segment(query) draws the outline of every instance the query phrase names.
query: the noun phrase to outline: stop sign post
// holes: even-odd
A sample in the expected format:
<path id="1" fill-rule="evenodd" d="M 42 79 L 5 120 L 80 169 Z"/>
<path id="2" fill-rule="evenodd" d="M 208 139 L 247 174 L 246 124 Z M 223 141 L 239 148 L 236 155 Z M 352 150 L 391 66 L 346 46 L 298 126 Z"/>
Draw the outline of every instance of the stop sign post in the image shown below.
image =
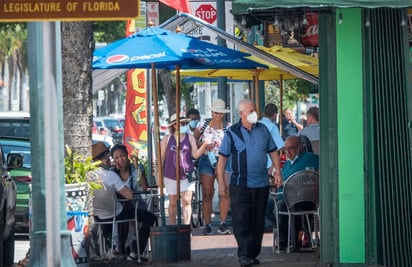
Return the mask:
<path id="1" fill-rule="evenodd" d="M 217 16 L 217 12 L 215 8 L 210 4 L 202 4 L 197 8 L 195 12 L 195 16 L 200 18 L 205 21 L 211 24 L 213 24 L 216 20 Z"/>

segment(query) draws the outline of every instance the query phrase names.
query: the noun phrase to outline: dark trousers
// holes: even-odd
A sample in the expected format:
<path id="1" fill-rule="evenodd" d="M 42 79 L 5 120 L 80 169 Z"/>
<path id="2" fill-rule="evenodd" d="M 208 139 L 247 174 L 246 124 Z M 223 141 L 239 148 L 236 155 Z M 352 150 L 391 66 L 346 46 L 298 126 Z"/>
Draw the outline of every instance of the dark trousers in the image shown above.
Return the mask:
<path id="1" fill-rule="evenodd" d="M 261 252 L 262 241 L 264 232 L 265 214 L 269 191 L 269 187 L 259 188 L 249 188 L 242 186 L 230 185 L 229 190 L 231 202 L 231 209 L 233 230 L 238 246 L 238 257 L 256 258 Z"/>
<path id="2" fill-rule="evenodd" d="M 298 238 L 298 234 L 303 228 L 304 222 L 297 216 L 291 216 L 291 241 L 292 249 L 298 249 L 301 243 Z M 279 215 L 279 242 L 281 249 L 286 249 L 288 245 L 287 243 L 288 237 L 288 216 L 283 215 Z M 311 210 L 316 209 L 312 203 L 308 203 L 302 202 L 304 203 L 299 203 L 295 205 L 292 209 L 298 211 Z M 287 211 L 287 208 L 284 199 L 281 199 L 276 202 L 279 211 Z M 313 225 L 312 228 L 313 230 Z"/>
<path id="3" fill-rule="evenodd" d="M 142 225 L 139 229 L 139 248 L 142 253 L 145 249 L 149 238 L 150 232 L 150 227 L 154 225 L 156 218 L 154 214 L 146 210 L 138 209 L 137 213 L 138 221 L 142 223 Z M 123 206 L 122 212 L 118 215 L 116 217 L 117 220 L 131 219 L 134 218 L 135 208 L 131 203 L 127 202 Z M 119 240 L 120 238 L 119 250 L 123 253 L 125 252 L 123 244 L 126 240 L 128 231 L 128 224 L 124 224 L 119 231 Z M 102 228 L 105 236 L 111 236 L 112 225 L 111 227 L 105 226 L 107 227 Z M 111 219 L 107 219 L 108 221 L 113 220 Z M 105 221 L 104 219 L 100 221 Z"/>
<path id="4" fill-rule="evenodd" d="M 281 249 L 286 249 L 288 245 L 287 243 L 288 239 L 288 216 L 283 215 L 279 215 L 279 224 L 278 222 L 279 228 L 279 241 Z M 287 209 L 283 198 L 282 200 L 277 200 L 277 206 L 279 211 L 286 211 Z M 295 243 L 297 240 L 292 239 L 292 243 Z M 294 237 L 294 233 L 292 233 L 291 236 Z M 291 231 L 294 232 L 296 231 Z"/>

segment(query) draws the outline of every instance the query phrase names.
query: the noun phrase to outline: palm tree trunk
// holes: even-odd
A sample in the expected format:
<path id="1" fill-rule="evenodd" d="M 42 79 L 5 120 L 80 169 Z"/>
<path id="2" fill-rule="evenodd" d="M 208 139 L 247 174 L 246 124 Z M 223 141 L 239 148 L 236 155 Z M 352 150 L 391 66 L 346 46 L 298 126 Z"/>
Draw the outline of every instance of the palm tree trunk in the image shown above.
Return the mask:
<path id="1" fill-rule="evenodd" d="M 86 156 L 91 154 L 91 130 L 93 109 L 92 104 L 92 72 L 90 59 L 92 58 L 93 46 L 93 31 L 91 22 L 62 22 L 61 27 L 62 55 L 63 99 L 64 137 L 64 142 L 70 146 L 74 151 Z"/>

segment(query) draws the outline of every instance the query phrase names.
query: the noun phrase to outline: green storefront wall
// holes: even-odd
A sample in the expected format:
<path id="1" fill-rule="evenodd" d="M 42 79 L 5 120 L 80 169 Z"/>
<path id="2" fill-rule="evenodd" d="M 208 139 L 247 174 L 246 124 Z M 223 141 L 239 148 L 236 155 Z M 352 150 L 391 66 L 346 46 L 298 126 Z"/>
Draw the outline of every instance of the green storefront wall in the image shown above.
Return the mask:
<path id="1" fill-rule="evenodd" d="M 365 195 L 364 186 L 363 119 L 363 66 L 361 14 L 361 9 L 348 9 L 343 11 L 344 23 L 336 23 L 336 41 L 337 97 L 338 101 L 337 110 L 338 167 L 338 192 L 339 200 L 338 204 L 339 216 L 339 258 L 341 263 L 361 263 L 365 262 L 365 216 L 364 211 L 365 207 L 364 203 Z"/>
<path id="2" fill-rule="evenodd" d="M 330 0 L 252 0 L 233 0 L 232 11 L 234 15 L 246 14 L 255 9 L 282 8 L 305 7 L 319 8 L 326 7 L 340 7 L 344 8 L 353 7 L 373 8 L 380 7 L 388 7 L 397 8 L 412 7 L 412 0 L 342 0 L 336 0 L 338 1 Z"/>
<path id="3" fill-rule="evenodd" d="M 338 16 L 333 12 L 323 12 L 319 13 L 320 73 L 320 82 L 319 87 L 320 93 L 321 129 L 321 159 L 320 163 L 321 185 L 321 263 L 329 263 L 335 266 L 365 266 L 366 260 L 365 245 L 366 241 L 365 226 L 365 201 L 364 170 L 364 153 L 363 149 L 364 139 L 364 124 L 363 111 L 364 107 L 363 90 L 364 83 L 363 79 L 362 26 L 361 9 L 347 9 L 343 11 L 344 23 L 338 24 Z"/>
<path id="4" fill-rule="evenodd" d="M 251 13 L 249 8 L 316 7 L 319 15 L 319 25 L 320 77 L 319 81 L 321 137 L 320 165 L 321 187 L 321 232 L 320 263 L 335 266 L 412 266 L 412 230 L 411 226 L 412 210 L 412 173 L 411 162 L 412 88 L 407 43 L 407 27 L 402 26 L 401 21 L 407 16 L 405 7 L 412 6 L 412 1 L 349 1 L 334 3 L 326 1 L 259 1 L 233 0 L 233 10 L 235 15 Z M 347 8 L 327 8 L 317 9 L 322 5 L 337 6 Z M 341 12 L 344 22 L 339 24 L 338 17 Z M 361 7 L 399 7 L 397 8 L 361 8 Z M 352 6 L 361 6 L 358 8 L 348 8 Z"/>

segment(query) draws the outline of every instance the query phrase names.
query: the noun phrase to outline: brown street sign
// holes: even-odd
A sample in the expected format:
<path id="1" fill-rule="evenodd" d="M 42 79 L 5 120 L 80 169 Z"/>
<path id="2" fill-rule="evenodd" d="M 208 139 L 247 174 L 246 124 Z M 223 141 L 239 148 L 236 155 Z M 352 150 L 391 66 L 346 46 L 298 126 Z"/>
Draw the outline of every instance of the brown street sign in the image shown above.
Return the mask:
<path id="1" fill-rule="evenodd" d="M 139 17 L 140 11 L 140 0 L 0 0 L 1 5 L 0 12 L 0 22 L 5 21 L 32 21 L 55 20 L 69 21 L 88 20 L 125 20 Z"/>

